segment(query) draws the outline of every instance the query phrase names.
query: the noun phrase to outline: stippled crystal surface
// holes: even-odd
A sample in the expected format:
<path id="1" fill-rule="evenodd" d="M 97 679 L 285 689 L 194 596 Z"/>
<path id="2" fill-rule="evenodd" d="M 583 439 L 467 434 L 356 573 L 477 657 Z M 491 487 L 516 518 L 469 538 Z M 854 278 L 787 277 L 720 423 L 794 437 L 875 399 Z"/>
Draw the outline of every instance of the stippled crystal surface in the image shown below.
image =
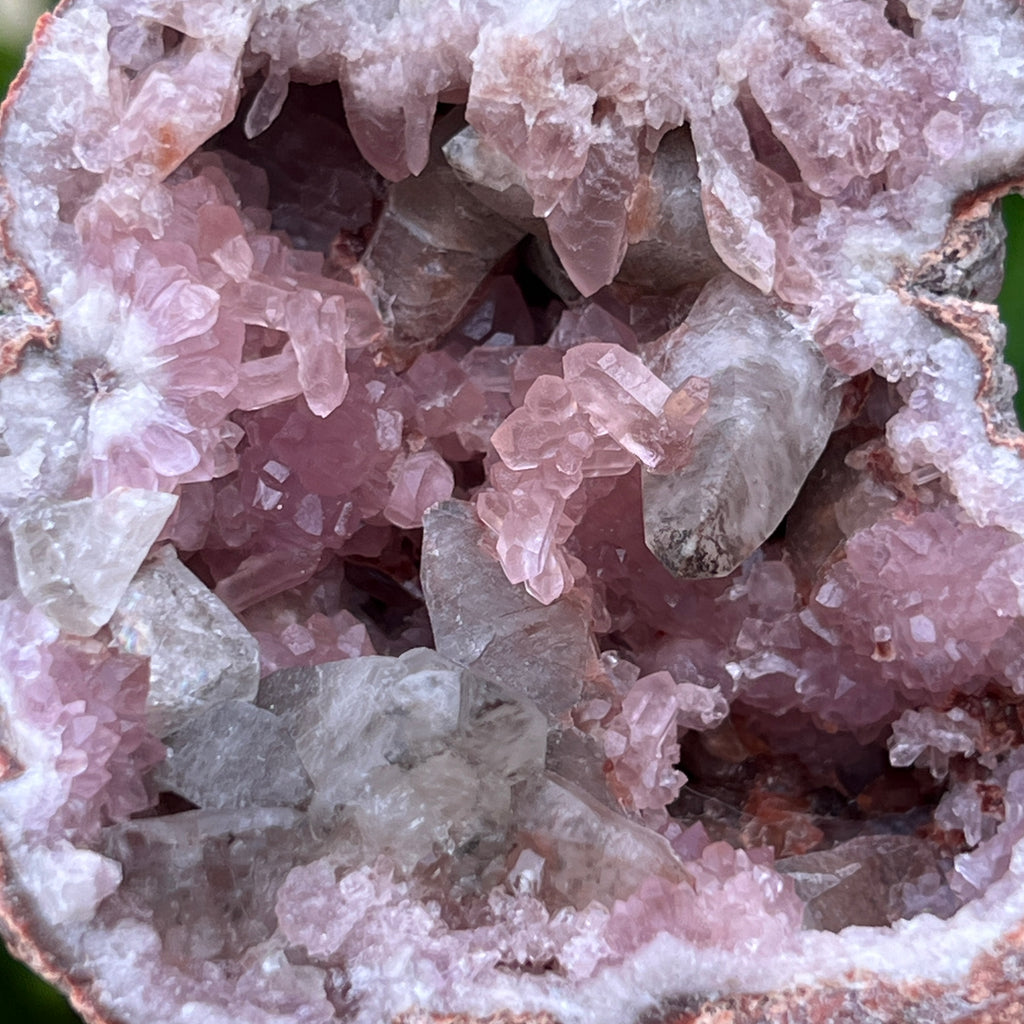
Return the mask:
<path id="1" fill-rule="evenodd" d="M 72 0 L 44 19 L 0 126 L 0 824 L 8 931 L 97 1021 L 410 1024 L 695 1022 L 1011 1020 L 1019 1005 L 1024 876 L 1024 469 L 995 299 L 1003 270 L 999 199 L 1024 187 L 1024 9 L 1012 0 L 527 1 Z"/>

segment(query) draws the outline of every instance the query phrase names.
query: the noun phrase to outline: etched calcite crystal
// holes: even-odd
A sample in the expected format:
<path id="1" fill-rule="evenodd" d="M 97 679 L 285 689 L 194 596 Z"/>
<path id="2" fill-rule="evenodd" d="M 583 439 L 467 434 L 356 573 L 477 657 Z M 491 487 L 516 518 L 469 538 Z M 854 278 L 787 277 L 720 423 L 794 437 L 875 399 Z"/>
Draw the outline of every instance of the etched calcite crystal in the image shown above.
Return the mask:
<path id="1" fill-rule="evenodd" d="M 25 960 L 61 983 L 91 1022 L 721 1024 L 1020 1020 L 1024 995 L 1024 452 L 994 299 L 1002 279 L 1001 197 L 1024 186 L 1024 9 L 1014 0 L 737 0 L 386 3 L 382 0 L 70 0 L 44 20 L 0 122 L 0 838 L 5 935 Z"/>

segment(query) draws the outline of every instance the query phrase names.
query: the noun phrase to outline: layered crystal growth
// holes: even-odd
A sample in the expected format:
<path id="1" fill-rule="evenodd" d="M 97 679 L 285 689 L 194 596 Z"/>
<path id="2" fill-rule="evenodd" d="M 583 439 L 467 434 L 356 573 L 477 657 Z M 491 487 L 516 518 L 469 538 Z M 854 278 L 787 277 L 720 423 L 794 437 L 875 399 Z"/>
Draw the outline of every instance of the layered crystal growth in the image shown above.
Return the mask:
<path id="1" fill-rule="evenodd" d="M 1024 187 L 1024 8 L 1012 0 L 620 0 L 435 0 L 68 0 L 44 19 L 0 121 L 0 920 L 17 953 L 64 987 L 88 1021 L 124 1024 L 724 1024 L 1017 1020 L 1024 981 L 1024 450 L 995 302 L 1002 278 L 1001 198 Z"/>

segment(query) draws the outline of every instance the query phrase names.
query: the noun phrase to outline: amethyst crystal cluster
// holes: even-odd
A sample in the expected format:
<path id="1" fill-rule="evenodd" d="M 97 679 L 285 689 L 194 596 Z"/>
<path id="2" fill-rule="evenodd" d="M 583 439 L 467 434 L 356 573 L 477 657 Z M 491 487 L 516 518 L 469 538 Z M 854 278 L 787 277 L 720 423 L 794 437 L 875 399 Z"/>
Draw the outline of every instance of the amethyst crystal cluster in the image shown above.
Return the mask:
<path id="1" fill-rule="evenodd" d="M 7 936 L 94 1021 L 314 1024 L 497 1020 L 570 1023 L 1020 1020 L 1024 958 L 1024 466 L 994 300 L 1001 278 L 1000 197 L 1024 184 L 1024 11 L 1015 0 L 523 0 L 72 0 L 43 21 L 0 126 L 0 230 L 0 813 Z"/>

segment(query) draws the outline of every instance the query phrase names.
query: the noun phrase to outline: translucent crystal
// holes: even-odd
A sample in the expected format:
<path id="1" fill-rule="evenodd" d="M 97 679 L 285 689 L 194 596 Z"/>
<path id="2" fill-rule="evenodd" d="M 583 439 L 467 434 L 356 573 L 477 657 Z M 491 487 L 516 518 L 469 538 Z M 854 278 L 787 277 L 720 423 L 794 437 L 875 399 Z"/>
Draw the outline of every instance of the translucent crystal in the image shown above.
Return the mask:
<path id="1" fill-rule="evenodd" d="M 816 928 L 836 931 L 851 924 L 881 925 L 925 910 L 947 916 L 957 907 L 958 901 L 945 883 L 935 852 L 928 844 L 912 836 L 865 836 L 842 844 L 829 851 L 787 858 L 779 862 L 778 869 L 794 879 L 798 895 L 807 901 L 804 920 Z"/>
<path id="2" fill-rule="evenodd" d="M 684 325 L 660 339 L 648 360 L 666 382 L 677 386 L 694 373 L 709 382 L 709 408 L 697 429 L 694 460 L 681 472 L 644 475 L 644 513 L 648 545 L 674 573 L 692 577 L 727 575 L 771 534 L 790 507 L 833 430 L 841 396 L 834 377 L 810 337 L 748 285 L 735 278 L 720 277 L 706 287 Z"/>
<path id="3" fill-rule="evenodd" d="M 411 764 L 444 749 L 446 739 L 457 729 L 464 669 L 429 651 L 414 649 L 399 659 L 374 656 L 306 668 L 284 669 L 266 678 L 260 685 L 257 703 L 280 717 L 293 735 L 299 754 L 317 786 L 319 800 L 339 805 L 350 799 L 364 784 L 363 776 L 370 768 L 391 763 Z M 347 768 L 337 772 L 338 764 Z"/>
<path id="4" fill-rule="evenodd" d="M 579 697 L 584 677 L 597 664 L 586 608 L 569 596 L 545 606 L 509 581 L 496 561 L 482 547 L 486 532 L 469 504 L 451 501 L 435 506 L 425 518 L 422 581 L 438 652 L 514 692 L 523 694 L 553 717 L 569 709 Z"/>
<path id="5" fill-rule="evenodd" d="M 194 715 L 215 704 L 230 699 L 253 700 L 259 683 L 259 656 L 256 641 L 234 615 L 179 560 L 171 548 L 163 547 L 143 564 L 123 594 L 111 620 L 112 636 L 123 650 L 148 659 L 150 684 L 147 699 L 147 720 L 156 735 L 165 736 Z"/>
<path id="6" fill-rule="evenodd" d="M 428 345 L 454 323 L 467 300 L 497 262 L 523 235 L 513 226 L 494 217 L 487 208 L 463 188 L 443 158 L 435 158 L 421 175 L 401 181 L 389 191 L 387 203 L 362 261 L 361 270 L 371 280 L 387 321 L 393 324 L 393 341 L 397 351 L 411 355 Z M 436 145 L 441 146 L 458 125 L 450 118 L 435 129 Z"/>
<path id="7" fill-rule="evenodd" d="M 525 582 L 531 594 L 547 604 L 570 588 L 574 570 L 562 547 L 576 523 L 567 511 L 585 479 L 620 476 L 639 464 L 668 469 L 686 464 L 691 457 L 694 427 L 705 411 L 707 396 L 706 380 L 690 376 L 674 391 L 620 344 L 589 341 L 592 318 L 564 315 L 558 328 L 565 343 L 571 346 L 562 359 L 562 377 L 542 373 L 533 380 L 520 408 L 514 410 L 494 433 L 491 441 L 502 461 L 491 468 L 492 491 L 484 490 L 477 499 L 478 514 L 497 536 L 496 549 L 508 577 L 513 583 Z M 596 320 L 607 331 L 603 317 Z"/>
<path id="8" fill-rule="evenodd" d="M 312 784 L 299 759 L 287 728 L 274 714 L 240 700 L 226 700 L 192 716 L 185 724 L 166 737 L 167 756 L 151 776 L 155 784 L 177 794 L 203 810 L 224 810 L 251 807 L 306 807 L 313 793 Z"/>
<path id="9" fill-rule="evenodd" d="M 919 711 L 906 710 L 893 725 L 893 734 L 889 741 L 890 759 L 895 766 L 906 766 L 916 763 L 927 765 L 938 778 L 946 773 L 950 756 L 973 754 L 981 737 L 982 725 L 961 709 L 955 708 L 944 714 L 932 708 Z"/>
<path id="10" fill-rule="evenodd" d="M 568 781 L 550 775 L 519 791 L 517 819 L 528 841 L 538 849 L 555 848 L 559 850 L 558 860 L 546 866 L 544 883 L 562 899 L 581 910 L 595 900 L 610 908 L 616 899 L 626 898 L 646 877 L 657 876 L 673 882 L 688 884 L 687 874 L 665 839 L 598 803 Z"/>
<path id="11" fill-rule="evenodd" d="M 26 506 L 12 517 L 11 526 L 19 583 L 25 595 L 48 612 L 68 632 L 88 636 L 107 623 L 135 573 L 178 502 L 173 495 L 120 488 L 103 497 L 57 502 L 44 507 Z"/>

